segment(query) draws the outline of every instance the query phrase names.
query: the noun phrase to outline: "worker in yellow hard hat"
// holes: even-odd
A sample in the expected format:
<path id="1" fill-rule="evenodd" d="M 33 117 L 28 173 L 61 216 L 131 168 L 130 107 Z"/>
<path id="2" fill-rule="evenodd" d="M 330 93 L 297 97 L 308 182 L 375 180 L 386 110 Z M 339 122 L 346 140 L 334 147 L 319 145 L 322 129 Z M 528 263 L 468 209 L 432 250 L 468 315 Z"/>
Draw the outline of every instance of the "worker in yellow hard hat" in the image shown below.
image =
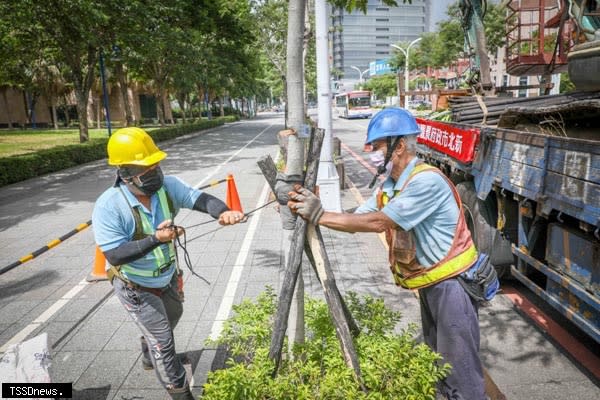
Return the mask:
<path id="1" fill-rule="evenodd" d="M 110 137 L 107 148 L 109 164 L 117 167 L 117 179 L 113 187 L 106 190 L 97 200 L 93 211 L 92 222 L 96 242 L 110 264 L 107 273 L 116 295 L 141 331 L 142 365 L 145 369 L 154 369 L 160 381 L 174 400 L 193 400 L 183 362 L 176 355 L 173 331 L 182 314 L 183 288 L 180 268 L 177 264 L 174 240 L 183 233 L 183 228 L 173 225 L 174 218 L 182 207 L 207 213 L 224 225 L 231 225 L 241 222 L 244 216 L 241 212 L 230 210 L 224 202 L 211 195 L 195 189 L 174 176 L 163 176 L 160 164 L 168 155 L 157 147 L 151 137 L 142 129 L 135 127 L 119 129 Z"/>

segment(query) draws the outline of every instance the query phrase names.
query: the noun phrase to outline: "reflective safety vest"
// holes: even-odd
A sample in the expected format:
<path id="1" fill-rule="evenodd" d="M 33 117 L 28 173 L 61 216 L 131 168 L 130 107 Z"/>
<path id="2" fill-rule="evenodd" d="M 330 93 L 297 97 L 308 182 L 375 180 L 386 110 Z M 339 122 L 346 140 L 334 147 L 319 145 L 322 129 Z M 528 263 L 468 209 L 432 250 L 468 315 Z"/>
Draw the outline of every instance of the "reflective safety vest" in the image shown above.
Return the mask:
<path id="1" fill-rule="evenodd" d="M 459 209 L 459 215 L 456 230 L 452 244 L 446 256 L 436 264 L 428 267 L 420 265 L 416 258 L 416 245 L 413 231 L 406 231 L 399 227 L 395 229 L 391 228 L 386 231 L 386 238 L 389 248 L 389 257 L 390 267 L 396 284 L 409 289 L 418 289 L 433 285 L 448 278 L 456 276 L 467 270 L 477 259 L 478 255 L 464 218 L 461 200 L 457 191 L 452 182 L 438 169 L 422 162 L 418 162 L 400 190 L 394 191 L 393 198 L 403 191 L 413 177 L 422 172 L 431 171 L 440 174 L 446 181 L 452 190 Z M 377 204 L 379 211 L 391 200 L 380 187 L 377 197 Z"/>
<path id="2" fill-rule="evenodd" d="M 133 275 L 145 277 L 157 277 L 169 271 L 174 264 L 176 256 L 175 249 L 172 241 L 168 243 L 168 254 L 166 257 L 162 249 L 162 244 L 156 247 L 152 252 L 155 259 L 155 269 L 143 269 L 135 267 L 129 264 L 123 264 L 115 267 L 118 271 L 125 278 L 129 275 Z M 139 210 L 139 206 L 134 207 L 130 205 L 135 222 L 135 228 L 133 240 L 139 240 L 151 235 L 154 235 L 156 231 L 148 218 L 144 212 Z M 162 212 L 165 219 L 172 219 L 172 207 L 171 202 L 164 188 L 162 186 L 157 193 Z M 128 203 L 127 197 L 122 193 L 125 197 Z"/>

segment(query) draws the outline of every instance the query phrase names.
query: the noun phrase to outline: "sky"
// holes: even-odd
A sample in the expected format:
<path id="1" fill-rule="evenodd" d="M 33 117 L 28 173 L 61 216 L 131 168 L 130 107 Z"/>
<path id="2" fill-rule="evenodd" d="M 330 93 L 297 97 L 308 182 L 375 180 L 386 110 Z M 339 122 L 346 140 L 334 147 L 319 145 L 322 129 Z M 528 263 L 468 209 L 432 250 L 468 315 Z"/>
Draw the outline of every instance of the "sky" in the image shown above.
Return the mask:
<path id="1" fill-rule="evenodd" d="M 447 19 L 447 15 L 446 13 L 448 6 L 457 0 L 430 0 L 431 14 L 431 30 L 434 31 L 437 29 L 436 23 L 442 20 Z"/>

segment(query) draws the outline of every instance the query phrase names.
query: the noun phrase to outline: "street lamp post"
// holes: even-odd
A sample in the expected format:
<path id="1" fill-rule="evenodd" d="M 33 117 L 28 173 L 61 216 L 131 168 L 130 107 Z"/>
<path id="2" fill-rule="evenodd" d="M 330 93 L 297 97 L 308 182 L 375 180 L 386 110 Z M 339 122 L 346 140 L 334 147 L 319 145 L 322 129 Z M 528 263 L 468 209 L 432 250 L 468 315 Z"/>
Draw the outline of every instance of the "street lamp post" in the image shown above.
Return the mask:
<path id="1" fill-rule="evenodd" d="M 355 69 L 359 74 L 359 83 L 360 85 L 363 81 L 363 75 L 371 69 L 368 68 L 363 71 L 359 70 L 361 69 L 355 66 L 351 66 L 351 68 Z"/>
<path id="2" fill-rule="evenodd" d="M 112 130 L 109 109 L 109 103 L 108 99 L 106 83 L 105 70 L 103 50 L 100 48 L 99 57 L 100 71 L 103 96 L 103 100 L 106 116 L 106 120 L 108 132 L 108 136 L 110 137 L 112 133 L 111 130 Z"/>
<path id="3" fill-rule="evenodd" d="M 409 62 L 410 48 L 419 41 L 422 39 L 420 37 L 410 42 L 406 49 L 393 44 L 389 45 L 401 51 L 405 57 L 405 67 L 404 72 L 405 76 L 404 91 L 404 108 L 407 108 L 407 94 L 409 87 Z M 399 94 L 398 93 L 400 99 L 400 92 Z"/>

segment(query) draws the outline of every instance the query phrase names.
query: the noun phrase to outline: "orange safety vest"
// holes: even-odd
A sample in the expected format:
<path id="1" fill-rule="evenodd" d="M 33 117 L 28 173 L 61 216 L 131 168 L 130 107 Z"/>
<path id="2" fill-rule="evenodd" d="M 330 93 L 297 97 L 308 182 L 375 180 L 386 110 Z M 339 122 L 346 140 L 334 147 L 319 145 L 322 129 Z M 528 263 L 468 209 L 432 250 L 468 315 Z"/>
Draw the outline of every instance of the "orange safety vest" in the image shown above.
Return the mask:
<path id="1" fill-rule="evenodd" d="M 478 255 L 463 215 L 462 204 L 458 193 L 452 182 L 438 169 L 422 162 L 418 162 L 401 189 L 394 192 L 394 197 L 403 191 L 413 177 L 422 172 L 431 171 L 438 173 L 444 178 L 452 190 L 459 209 L 459 215 L 456 230 L 452 244 L 446 256 L 436 264 L 426 267 L 419 264 L 416 258 L 416 246 L 413 231 L 406 231 L 399 227 L 395 229 L 391 228 L 386 231 L 386 238 L 389 248 L 389 257 L 390 267 L 396 284 L 409 289 L 418 289 L 433 285 L 448 278 L 456 276 L 465 271 L 476 261 Z M 380 211 L 391 199 L 380 188 L 377 194 L 377 206 Z"/>

